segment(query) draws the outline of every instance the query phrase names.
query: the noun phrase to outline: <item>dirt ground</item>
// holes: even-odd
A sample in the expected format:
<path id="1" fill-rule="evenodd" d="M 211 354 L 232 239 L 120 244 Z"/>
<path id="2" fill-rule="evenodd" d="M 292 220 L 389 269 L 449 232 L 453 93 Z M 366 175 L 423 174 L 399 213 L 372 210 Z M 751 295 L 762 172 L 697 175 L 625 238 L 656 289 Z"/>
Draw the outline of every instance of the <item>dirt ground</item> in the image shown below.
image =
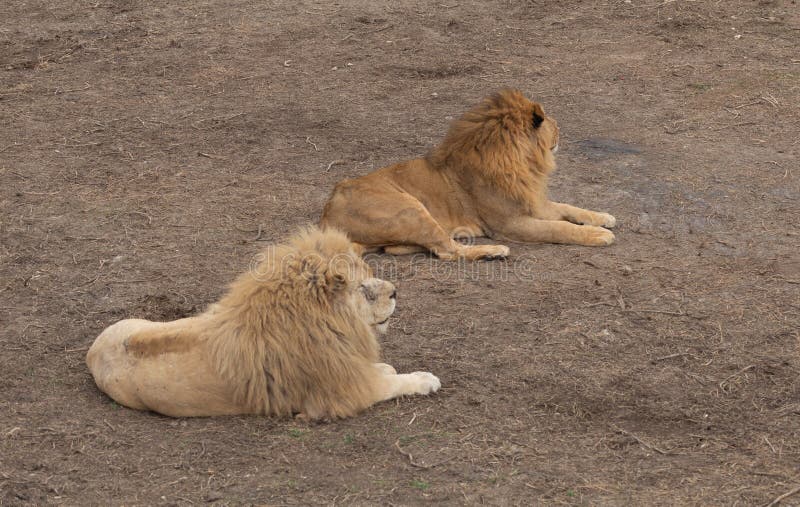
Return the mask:
<path id="1" fill-rule="evenodd" d="M 354 2 L 224 1 L 175 2 L 30 0 L 0 4 L 0 505 L 65 504 L 234 504 L 743 505 L 765 504 L 800 486 L 800 261 L 798 254 L 800 123 L 800 6 L 789 0 L 701 2 L 690 0 Z M 383 403 L 352 419 L 322 425 L 256 417 L 177 420 L 121 408 L 97 390 L 83 361 L 88 346 L 104 327 L 126 316 L 169 319 L 190 314 L 213 301 L 261 248 L 318 218 L 333 183 L 424 152 L 443 137 L 449 120 L 504 85 L 519 87 L 560 121 L 562 142 L 551 190 L 554 198 L 617 216 L 617 244 L 607 248 L 512 244 L 507 262 L 465 264 L 456 270 L 434 259 L 405 257 L 372 260 L 399 287 L 399 309 L 383 342 L 386 360 L 401 370 L 430 370 L 444 382 L 440 394 Z M 799 505 L 800 493 L 782 503 Z"/>

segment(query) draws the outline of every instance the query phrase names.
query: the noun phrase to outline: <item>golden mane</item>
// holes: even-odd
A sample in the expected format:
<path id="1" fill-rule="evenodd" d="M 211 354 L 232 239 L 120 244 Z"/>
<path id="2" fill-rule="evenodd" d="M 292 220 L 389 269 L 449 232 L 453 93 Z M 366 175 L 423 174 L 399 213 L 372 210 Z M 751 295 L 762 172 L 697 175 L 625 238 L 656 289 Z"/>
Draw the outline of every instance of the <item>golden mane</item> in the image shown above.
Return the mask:
<path id="1" fill-rule="evenodd" d="M 540 129 L 534 128 L 535 117 L 541 122 L 546 116 L 540 104 L 532 102 L 518 90 L 504 89 L 488 97 L 452 123 L 444 140 L 428 155 L 427 160 L 434 169 L 479 176 L 485 182 L 522 204 L 539 202 L 546 191 L 547 176 L 555 169 L 555 161 L 551 152 L 553 136 L 558 133 L 554 128 Z"/>
<path id="2" fill-rule="evenodd" d="M 264 250 L 259 262 L 235 281 L 215 308 L 212 326 L 202 333 L 209 344 L 212 364 L 220 376 L 230 385 L 235 386 L 234 399 L 256 413 L 282 415 L 290 415 L 310 406 L 318 406 L 333 417 L 345 417 L 370 404 L 370 390 L 363 378 L 379 357 L 379 347 L 373 331 L 348 300 L 347 291 L 369 275 L 369 269 L 343 233 L 330 229 L 324 231 L 309 227 L 288 243 Z"/>

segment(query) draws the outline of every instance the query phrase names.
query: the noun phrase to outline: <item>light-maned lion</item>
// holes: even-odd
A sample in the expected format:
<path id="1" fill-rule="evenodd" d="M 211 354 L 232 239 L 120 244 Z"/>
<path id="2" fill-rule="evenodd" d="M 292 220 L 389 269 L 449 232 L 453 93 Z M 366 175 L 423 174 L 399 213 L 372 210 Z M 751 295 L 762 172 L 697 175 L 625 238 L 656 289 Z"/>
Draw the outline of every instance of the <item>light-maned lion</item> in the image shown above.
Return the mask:
<path id="1" fill-rule="evenodd" d="M 136 409 L 150 410 L 171 416 L 207 416 L 233 414 L 300 415 L 312 419 L 348 417 L 377 402 L 399 396 L 437 392 L 440 380 L 427 371 L 400 375 L 390 366 L 379 362 L 379 347 L 375 334 L 385 332 L 396 305 L 396 291 L 391 283 L 372 277 L 370 268 L 361 258 L 361 250 L 339 231 L 311 228 L 298 234 L 286 243 L 266 250 L 260 262 L 238 278 L 220 301 L 198 316 L 162 323 L 133 319 L 123 320 L 105 329 L 88 351 L 87 364 L 99 388 L 120 404 Z"/>
<path id="2" fill-rule="evenodd" d="M 614 216 L 550 201 L 547 196 L 547 177 L 555 168 L 554 154 L 558 148 L 559 132 L 556 121 L 545 115 L 541 105 L 530 101 L 518 90 L 503 90 L 484 101 L 453 122 L 444 140 L 424 158 L 401 162 L 356 179 L 341 181 L 335 188 L 322 214 L 321 225 L 338 227 L 348 233 L 350 238 L 372 251 L 382 248 L 388 253 L 399 254 L 428 250 L 446 260 L 505 257 L 510 252 L 506 246 L 498 245 L 467 246 L 454 240 L 460 238 L 485 236 L 495 239 L 504 238 L 516 241 L 563 243 L 593 246 L 610 245 L 614 240 L 614 234 L 606 229 L 615 226 Z"/>

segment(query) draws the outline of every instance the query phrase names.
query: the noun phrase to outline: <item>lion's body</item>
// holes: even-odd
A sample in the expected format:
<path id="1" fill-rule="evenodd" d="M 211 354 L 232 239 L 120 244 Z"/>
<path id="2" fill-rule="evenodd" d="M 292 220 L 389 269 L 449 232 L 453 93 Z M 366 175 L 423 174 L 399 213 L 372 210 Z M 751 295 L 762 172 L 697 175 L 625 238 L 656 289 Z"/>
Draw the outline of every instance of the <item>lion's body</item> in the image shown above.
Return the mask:
<path id="1" fill-rule="evenodd" d="M 489 98 L 454 122 L 443 142 L 425 158 L 411 160 L 380 169 L 363 177 L 341 182 L 335 188 L 323 212 L 320 225 L 337 227 L 347 232 L 351 238 L 369 249 L 383 248 L 391 254 L 426 249 L 445 259 L 502 257 L 508 255 L 508 248 L 500 245 L 466 246 L 453 240 L 462 237 L 490 237 L 524 241 L 605 245 L 613 243 L 614 235 L 603 227 L 612 227 L 616 221 L 612 216 L 549 201 L 547 197 L 547 178 L 556 167 L 553 155 L 558 143 L 558 129 L 555 120 L 545 116 L 541 106 L 530 101 L 517 91 L 505 90 Z"/>
<path id="2" fill-rule="evenodd" d="M 95 343 L 88 357 L 89 365 L 98 386 L 112 398 L 122 405 L 141 410 L 150 410 L 171 416 L 210 415 L 225 415 L 245 412 L 240 404 L 233 402 L 233 392 L 213 368 L 207 344 L 196 331 L 189 339 L 196 317 L 167 323 L 160 323 L 137 319 L 129 319 L 118 322 L 105 330 Z M 187 343 L 195 342 L 184 350 L 166 351 L 141 357 L 131 352 L 126 343 L 130 343 L 130 338 L 145 332 L 165 337 L 176 328 L 186 333 Z"/>
<path id="3" fill-rule="evenodd" d="M 405 394 L 426 394 L 439 388 L 438 379 L 426 372 L 397 375 L 391 367 L 377 363 L 380 353 L 374 330 L 382 331 L 394 308 L 394 287 L 387 282 L 369 277 L 369 271 L 348 239 L 337 231 L 310 230 L 295 237 L 287 244 L 268 250 L 255 270 L 239 276 L 223 299 L 199 316 L 163 323 L 128 318 L 109 327 L 96 340 L 87 354 L 87 363 L 99 388 L 119 403 L 137 409 L 146 409 L 173 416 L 195 416 L 237 414 L 304 415 L 310 418 L 345 418 L 383 399 Z"/>

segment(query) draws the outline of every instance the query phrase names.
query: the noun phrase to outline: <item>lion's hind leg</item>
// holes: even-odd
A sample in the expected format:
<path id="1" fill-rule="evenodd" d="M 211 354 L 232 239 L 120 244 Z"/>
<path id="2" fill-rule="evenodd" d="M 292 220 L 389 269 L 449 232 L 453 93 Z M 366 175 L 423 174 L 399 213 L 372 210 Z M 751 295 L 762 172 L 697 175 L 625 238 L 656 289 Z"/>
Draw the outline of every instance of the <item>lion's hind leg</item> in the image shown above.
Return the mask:
<path id="1" fill-rule="evenodd" d="M 372 251 L 377 247 L 382 247 L 386 253 L 400 255 L 427 250 L 444 260 L 455 260 L 463 258 L 469 260 L 502 258 L 509 255 L 508 247 L 497 245 L 466 246 L 455 241 L 436 220 L 422 202 L 410 194 L 398 191 L 389 193 L 367 189 L 356 189 L 345 186 L 335 190 L 334 195 L 326 206 L 321 222 L 324 227 L 331 226 L 339 228 L 346 232 L 352 241 L 364 247 L 365 253 Z"/>
<path id="2" fill-rule="evenodd" d="M 384 253 L 392 255 L 406 255 L 416 253 L 425 252 L 426 250 L 424 247 L 416 245 L 393 245 L 384 247 Z"/>
<path id="3" fill-rule="evenodd" d="M 506 258 L 509 254 L 509 248 L 503 245 L 464 245 L 453 239 L 432 216 L 422 203 L 413 198 L 409 197 L 409 206 L 398 214 L 393 227 L 393 239 L 392 244 L 384 248 L 385 253 L 398 254 L 412 253 L 415 246 L 428 250 L 441 259 L 446 260 L 456 260 L 460 259 L 473 260 Z"/>

